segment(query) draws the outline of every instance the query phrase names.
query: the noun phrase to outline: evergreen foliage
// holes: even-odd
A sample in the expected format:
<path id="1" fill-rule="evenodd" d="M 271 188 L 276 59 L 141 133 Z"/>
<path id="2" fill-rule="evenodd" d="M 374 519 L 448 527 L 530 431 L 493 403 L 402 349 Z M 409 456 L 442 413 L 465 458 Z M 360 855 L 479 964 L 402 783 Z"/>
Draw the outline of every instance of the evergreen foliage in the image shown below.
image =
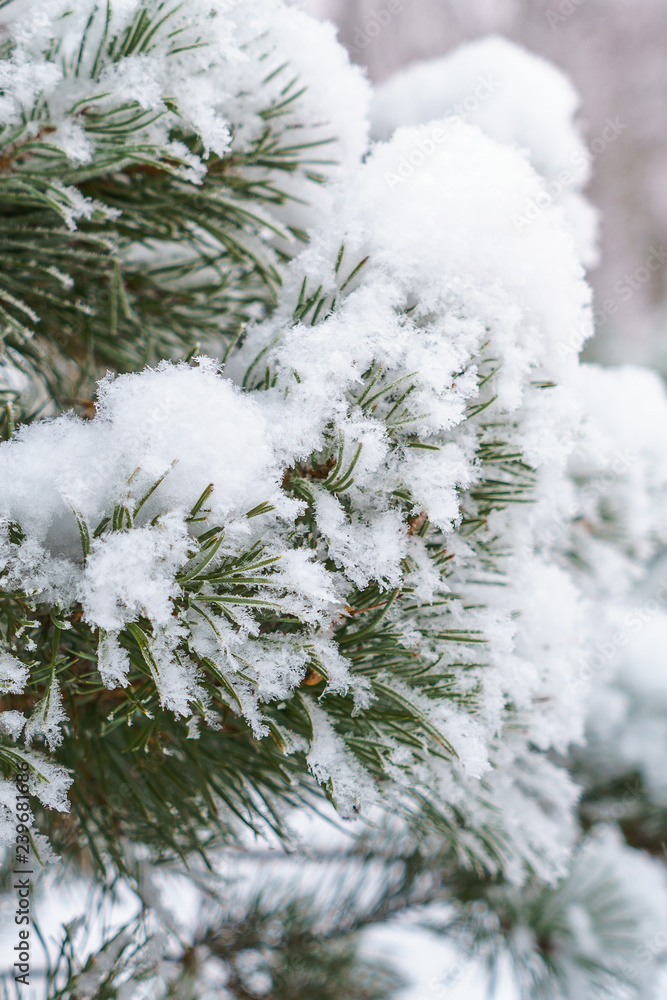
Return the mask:
<path id="1" fill-rule="evenodd" d="M 9 0 L 0 52 L 0 310 L 4 414 L 0 450 L 0 830 L 9 861 L 15 848 L 13 775 L 27 762 L 31 800 L 30 851 L 50 884 L 78 879 L 91 887 L 86 916 L 65 926 L 58 955 L 46 948 L 45 994 L 48 1000 L 157 997 L 389 1000 L 400 995 L 402 976 L 369 948 L 367 930 L 411 919 L 494 967 L 509 953 L 524 997 L 648 996 L 657 971 L 636 957 L 667 908 L 663 872 L 637 848 L 659 854 L 665 807 L 648 773 L 617 833 L 599 831 L 599 808 L 632 770 L 631 752 L 597 780 L 594 739 L 571 761 L 568 747 L 585 733 L 578 670 L 666 536 L 661 520 L 634 520 L 633 490 L 653 509 L 667 475 L 609 473 L 616 375 L 581 368 L 570 345 L 572 327 L 590 333 L 590 296 L 572 236 L 573 219 L 549 204 L 526 229 L 515 220 L 544 191 L 541 177 L 518 151 L 456 120 L 405 130 L 367 151 L 367 87 L 326 28 L 280 0 L 84 3 Z M 170 878 L 182 881 L 202 912 L 190 923 L 161 898 Z M 314 836 L 337 813 L 348 822 L 323 849 L 301 843 L 294 828 L 310 817 Z M 124 896 L 134 913 L 87 942 L 92 919 Z M 653 393 L 655 412 L 667 413 L 662 387 L 638 377 L 635 398 Z M 619 590 L 611 596 L 597 564 L 618 569 Z M 652 467 L 656 449 L 643 429 L 642 471 Z M 642 910 L 636 886 L 657 885 Z"/>

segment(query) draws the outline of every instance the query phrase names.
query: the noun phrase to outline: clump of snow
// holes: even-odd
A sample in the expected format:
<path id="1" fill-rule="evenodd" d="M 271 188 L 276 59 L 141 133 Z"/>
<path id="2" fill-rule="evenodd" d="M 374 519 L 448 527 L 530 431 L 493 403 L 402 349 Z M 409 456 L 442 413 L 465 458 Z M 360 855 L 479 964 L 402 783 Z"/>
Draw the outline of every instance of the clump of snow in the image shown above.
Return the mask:
<path id="1" fill-rule="evenodd" d="M 62 743 L 63 735 L 60 727 L 67 717 L 62 704 L 62 697 L 58 681 L 54 676 L 51 681 L 44 696 L 31 715 L 26 724 L 24 732 L 25 745 L 30 746 L 35 736 L 43 736 L 50 750 L 53 750 Z"/>
<path id="2" fill-rule="evenodd" d="M 0 445 L 0 507 L 3 529 L 1 555 L 6 579 L 38 603 L 54 603 L 67 610 L 79 607 L 85 622 L 99 632 L 99 670 L 107 686 L 127 686 L 130 663 L 119 636 L 128 625 L 148 619 L 151 630 L 146 653 L 163 706 L 187 716 L 192 702 L 205 702 L 196 665 L 188 658 L 187 643 L 232 674 L 253 672 L 258 696 L 267 701 L 287 697 L 302 680 L 308 655 L 301 639 L 269 642 L 263 657 L 257 635 L 259 627 L 252 614 L 239 606 L 235 625 L 213 611 L 198 615 L 178 603 L 182 593 L 179 575 L 202 559 L 197 534 L 203 521 L 221 534 L 218 554 L 209 567 L 254 549 L 263 533 L 270 548 L 268 576 L 260 569 L 258 604 L 272 604 L 316 630 L 341 603 L 325 569 L 285 544 L 284 532 L 290 530 L 303 505 L 287 498 L 279 486 L 284 470 L 272 451 L 267 421 L 256 401 L 220 375 L 214 362 L 202 360 L 196 368 L 165 363 L 140 374 L 105 379 L 100 385 L 97 416 L 90 422 L 70 415 L 22 427 L 12 440 Z M 59 742 L 62 717 L 57 685 L 52 686 L 26 726 L 26 740 L 42 734 L 52 746 Z M 0 662 L 5 690 L 22 691 L 28 668 L 7 652 Z M 197 503 L 199 520 L 188 520 Z"/>
<path id="3" fill-rule="evenodd" d="M 22 712 L 15 710 L 10 711 L 3 711 L 0 715 L 0 729 L 15 740 L 18 738 L 26 722 L 26 718 Z"/>
<path id="4" fill-rule="evenodd" d="M 209 484 L 213 489 L 208 503 L 214 519 L 230 521 L 263 502 L 276 502 L 289 517 L 290 505 L 281 499 L 278 487 L 281 471 L 269 446 L 266 423 L 257 404 L 220 376 L 213 361 L 203 361 L 197 368 L 163 363 L 156 369 L 107 379 L 100 384 L 97 417 L 92 422 L 69 415 L 20 428 L 12 440 L 0 446 L 0 509 L 4 518 L 21 526 L 28 539 L 57 546 L 58 552 L 75 561 L 82 548 L 74 512 L 94 529 L 118 502 L 133 510 L 152 487 L 165 477 L 141 509 L 148 523 L 159 511 L 174 510 L 186 515 Z M 92 564 L 101 559 L 104 543 L 98 543 L 92 554 Z M 160 539 L 167 528 L 136 538 Z"/>
<path id="5" fill-rule="evenodd" d="M 173 599 L 177 594 L 176 574 L 187 562 L 191 544 L 184 518 L 170 512 L 153 525 L 144 526 L 131 532 L 116 532 L 94 541 L 87 561 L 80 588 L 80 601 L 86 620 L 104 631 L 119 631 L 129 622 L 143 615 L 157 625 L 167 625 L 173 612 Z"/>
<path id="6" fill-rule="evenodd" d="M 518 232 L 512 221 L 526 198 L 539 196 L 543 183 L 520 154 L 485 137 L 477 129 L 445 121 L 398 131 L 390 143 L 378 144 L 362 168 L 342 188 L 334 210 L 295 265 L 289 286 L 294 298 L 306 278 L 308 291 L 331 295 L 362 261 L 368 261 L 349 286 L 345 301 L 323 322 L 286 331 L 279 348 L 268 356 L 308 380 L 313 394 L 318 377 L 323 405 L 333 386 L 351 387 L 373 361 L 401 374 L 418 371 L 417 397 L 407 402 L 416 420 L 425 409 L 428 417 L 416 427 L 438 431 L 461 421 L 466 401 L 475 393 L 475 362 L 487 340 L 503 360 L 497 386 L 503 405 L 518 406 L 532 365 L 541 364 L 545 378 L 568 374 L 577 359 L 566 349 L 569 330 L 590 326 L 590 296 L 571 239 L 557 210 L 547 207 L 529 228 Z M 252 360 L 252 351 L 270 342 L 280 324 L 280 314 L 251 337 L 242 359 Z M 308 443 L 317 441 L 315 425 Z"/>
<path id="7" fill-rule="evenodd" d="M 358 167 L 369 145 L 369 111 L 371 89 L 360 68 L 351 64 L 346 49 L 337 41 L 335 27 L 279 0 L 254 0 L 253 4 L 238 3 L 231 6 L 225 16 L 230 20 L 244 58 L 228 67 L 225 86 L 227 114 L 234 125 L 233 148 L 247 148 L 267 126 L 262 114 L 271 101 L 280 107 L 277 122 L 289 138 L 288 144 L 313 144 L 304 154 L 309 168 L 324 178 L 335 179 Z M 280 177 L 280 187 L 296 200 L 280 213 L 290 223 L 308 227 L 316 223 L 318 215 L 328 203 L 328 192 L 316 184 L 305 190 L 302 177 Z M 264 85 L 258 87 L 259 66 Z M 304 196 L 313 207 L 303 206 Z M 298 100 L 291 99 L 298 91 Z"/>
<path id="8" fill-rule="evenodd" d="M 15 657 L 5 652 L 0 651 L 0 692 L 4 694 L 11 693 L 20 693 L 23 691 L 28 678 L 28 669 L 22 662 Z"/>
<path id="9" fill-rule="evenodd" d="M 571 172 L 570 185 L 581 186 L 589 179 L 590 166 L 575 117 L 580 102 L 578 94 L 565 74 L 548 61 L 501 37 L 492 36 L 462 45 L 444 57 L 416 63 L 400 71 L 376 88 L 373 97 L 372 111 L 373 135 L 379 139 L 388 139 L 399 126 L 416 125 L 451 116 L 476 126 L 502 144 L 526 150 L 537 172 L 548 179 L 556 178 L 564 170 Z"/>
<path id="10" fill-rule="evenodd" d="M 349 520 L 336 497 L 322 490 L 316 500 L 316 509 L 320 529 L 327 540 L 331 557 L 336 563 L 359 588 L 366 586 L 372 578 L 387 586 L 397 586 L 400 580 L 400 563 L 407 545 L 407 538 L 399 511 L 387 511 L 374 517 L 370 522 L 365 523 L 357 519 Z"/>
<path id="11" fill-rule="evenodd" d="M 120 646 L 117 636 L 113 634 L 107 634 L 101 629 L 97 655 L 97 666 L 103 681 L 106 687 L 112 689 L 119 687 L 126 687 L 128 683 L 128 675 L 130 668 L 130 662 L 128 652 Z"/>
<path id="12" fill-rule="evenodd" d="M 30 794 L 36 796 L 45 807 L 62 812 L 69 812 L 70 806 L 67 796 L 68 790 L 73 782 L 73 777 L 68 769 L 51 761 L 41 753 L 16 747 L 12 752 L 31 766 L 30 775 L 27 782 Z"/>
<path id="13" fill-rule="evenodd" d="M 328 719 L 324 711 L 317 706 L 309 705 L 309 711 L 312 727 L 312 739 L 307 758 L 308 765 L 313 774 L 321 784 L 329 784 L 335 802 L 342 815 L 347 818 L 351 818 L 363 808 L 376 799 L 376 792 L 369 776 L 349 750 Z"/>
<path id="14" fill-rule="evenodd" d="M 462 45 L 444 57 L 418 62 L 392 76 L 375 90 L 371 111 L 373 136 L 386 140 L 400 126 L 423 124 L 447 117 L 457 125 L 472 124 L 500 143 L 523 150 L 547 185 L 539 197 L 527 197 L 522 210 L 516 217 L 529 226 L 547 205 L 560 205 L 564 210 L 584 261 L 589 267 L 597 263 L 596 213 L 580 194 L 589 179 L 592 154 L 588 151 L 576 121 L 579 98 L 570 80 L 552 64 L 504 38 L 493 36 Z"/>

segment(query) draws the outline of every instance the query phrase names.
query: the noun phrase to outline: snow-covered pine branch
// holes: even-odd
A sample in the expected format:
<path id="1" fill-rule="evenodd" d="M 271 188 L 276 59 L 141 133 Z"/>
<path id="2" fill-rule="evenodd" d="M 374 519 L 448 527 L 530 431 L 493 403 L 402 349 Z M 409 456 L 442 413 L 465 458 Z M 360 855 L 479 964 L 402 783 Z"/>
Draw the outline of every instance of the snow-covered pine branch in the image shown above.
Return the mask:
<path id="1" fill-rule="evenodd" d="M 490 935 L 533 968 L 506 928 L 538 931 L 544 907 L 557 916 L 547 933 L 558 939 L 563 898 L 574 929 L 597 913 L 584 894 L 549 886 L 568 873 L 580 833 L 576 786 L 564 755 L 584 737 L 589 689 L 582 676 L 666 535 L 661 513 L 667 475 L 650 423 L 636 417 L 640 398 L 662 417 L 667 404 L 658 378 L 580 366 L 577 350 L 592 331 L 591 302 L 581 257 L 590 258 L 580 194 L 586 171 L 572 177 L 570 198 L 553 199 L 547 187 L 570 142 L 579 143 L 572 92 L 559 74 L 507 44 L 492 40 L 386 85 L 375 101 L 376 131 L 386 137 L 368 150 L 368 88 L 326 27 L 280 1 L 77 4 L 13 1 L 3 11 L 0 190 L 7 236 L 25 256 L 0 279 L 9 400 L 45 381 L 55 402 L 47 420 L 8 407 L 0 453 L 0 756 L 5 764 L 28 759 L 42 826 L 58 849 L 90 853 L 97 879 L 118 871 L 136 884 L 136 845 L 157 861 L 242 841 L 241 826 L 286 837 L 284 815 L 325 793 L 344 817 L 394 814 L 405 836 L 446 845 L 449 887 L 475 948 Z M 450 114 L 485 59 L 503 80 L 480 114 Z M 554 129 L 521 106 L 531 80 L 553 94 Z M 584 968 L 593 953 L 613 983 L 604 955 L 614 941 L 600 931 L 595 948 L 565 949 L 564 967 Z M 637 764 L 655 790 L 654 770 L 620 740 L 617 769 Z M 0 787 L 0 835 L 12 843 L 9 780 Z M 468 902 L 472 878 L 493 917 L 480 929 Z M 622 875 L 629 853 L 611 838 L 599 850 Z M 423 108 L 411 107 L 410 89 L 424 77 L 435 90 Z M 394 131 L 390 113 L 402 92 L 410 124 Z M 62 818 L 73 800 L 88 847 Z M 92 375 L 99 377 L 95 407 L 80 397 Z M 620 427 L 630 459 L 619 463 L 612 444 Z M 409 906 L 408 880 L 391 905 Z M 530 988 L 549 988 L 541 964 Z M 622 672 L 604 695 L 617 700 Z M 68 399 L 86 416 L 57 410 Z M 583 753 L 576 774 L 592 766 Z"/>

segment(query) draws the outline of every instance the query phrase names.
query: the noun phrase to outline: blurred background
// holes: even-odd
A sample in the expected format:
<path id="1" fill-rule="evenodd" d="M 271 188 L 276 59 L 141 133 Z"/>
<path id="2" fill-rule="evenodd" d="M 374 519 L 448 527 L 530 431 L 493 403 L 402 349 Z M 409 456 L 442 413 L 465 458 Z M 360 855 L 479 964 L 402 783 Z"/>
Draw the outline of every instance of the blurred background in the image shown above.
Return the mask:
<path id="1" fill-rule="evenodd" d="M 655 366 L 667 373 L 667 36 L 667 2 L 663 0 L 305 0 L 308 10 L 337 24 L 341 41 L 347 46 L 354 61 L 366 67 L 373 82 L 382 82 L 407 64 L 444 55 L 463 42 L 493 33 L 502 35 L 549 59 L 569 76 L 581 97 L 579 121 L 592 158 L 593 177 L 586 193 L 600 212 L 600 262 L 588 275 L 595 291 L 597 335 L 587 350 L 587 358 L 610 363 L 631 362 Z M 612 141 L 600 140 L 604 132 Z"/>

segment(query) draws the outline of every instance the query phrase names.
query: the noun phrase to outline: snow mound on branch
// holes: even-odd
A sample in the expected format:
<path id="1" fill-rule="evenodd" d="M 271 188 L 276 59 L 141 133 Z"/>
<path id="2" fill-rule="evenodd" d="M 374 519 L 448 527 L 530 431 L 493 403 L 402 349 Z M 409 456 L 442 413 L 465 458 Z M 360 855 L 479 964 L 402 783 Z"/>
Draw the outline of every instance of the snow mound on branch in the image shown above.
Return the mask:
<path id="1" fill-rule="evenodd" d="M 97 419 L 99 430 L 106 433 L 124 471 L 133 460 L 147 478 L 157 479 L 176 463 L 160 488 L 169 505 L 182 510 L 189 509 L 201 493 L 200 485 L 205 478 L 214 488 L 209 503 L 216 517 L 225 518 L 239 514 L 275 496 L 282 472 L 269 445 L 266 422 L 256 401 L 220 375 L 215 361 L 201 358 L 196 368 L 163 362 L 155 370 L 148 369 L 138 375 L 126 375 L 104 380 L 99 386 Z"/>
<path id="2" fill-rule="evenodd" d="M 21 427 L 13 439 L 0 445 L 0 517 L 20 525 L 27 537 L 73 559 L 80 550 L 80 537 L 73 511 L 94 528 L 117 502 L 136 503 L 164 476 L 165 477 L 143 508 L 148 519 L 160 510 L 189 511 L 209 484 L 214 488 L 208 503 L 217 519 L 230 520 L 271 499 L 287 513 L 291 505 L 277 494 L 281 471 L 270 448 L 266 422 L 256 402 L 219 375 L 214 361 L 204 361 L 196 368 L 164 362 L 139 374 L 110 377 L 100 382 L 97 417 L 91 422 L 70 415 Z"/>
<path id="3" fill-rule="evenodd" d="M 590 169 L 580 132 L 574 120 L 580 101 L 577 92 L 565 74 L 548 61 L 501 37 L 492 36 L 463 45 L 444 57 L 420 62 L 400 71 L 375 89 L 371 111 L 373 135 L 385 140 L 400 126 L 415 125 L 450 116 L 457 116 L 499 142 L 526 150 L 535 169 L 544 177 L 552 178 L 568 167 L 573 176 L 571 183 L 581 186 L 588 180 Z"/>
<path id="4" fill-rule="evenodd" d="M 571 525 L 564 534 L 570 551 L 576 551 L 587 571 L 578 575 L 578 581 L 595 603 L 599 639 L 606 642 L 616 628 L 615 621 L 627 601 L 642 600 L 641 594 L 631 592 L 644 577 L 644 599 L 652 595 L 664 570 L 663 564 L 653 562 L 667 547 L 667 459 L 665 454 L 663 429 L 667 423 L 667 394 L 662 380 L 656 373 L 634 366 L 608 368 L 586 364 L 577 372 L 576 389 L 581 415 L 576 441 L 568 466 L 573 488 L 569 509 Z"/>
<path id="5" fill-rule="evenodd" d="M 304 504 L 286 497 L 280 486 L 284 470 L 271 448 L 268 424 L 257 402 L 219 374 L 217 362 L 201 358 L 197 367 L 164 362 L 139 374 L 108 377 L 99 384 L 98 413 L 91 422 L 70 415 L 21 427 L 14 438 L 0 445 L 0 570 L 5 588 L 21 590 L 32 602 L 53 604 L 66 611 L 78 605 L 85 623 L 99 631 L 99 670 L 105 685 L 127 686 L 130 664 L 126 648 L 117 641 L 124 630 L 147 619 L 150 627 L 142 648 L 163 705 L 179 716 L 188 715 L 192 702 L 206 703 L 198 666 L 189 652 L 209 659 L 238 689 L 238 700 L 258 736 L 267 734 L 259 703 L 287 698 L 302 681 L 315 646 L 307 644 L 308 630 L 316 631 L 342 603 L 328 570 L 313 561 L 311 550 L 294 550 L 285 540 Z M 207 529 L 214 534 L 215 550 L 206 552 L 203 563 L 211 570 L 227 559 L 227 593 L 219 595 L 209 579 L 203 603 L 183 601 L 181 573 L 188 562 L 194 575 Z M 26 740 L 39 733 L 57 746 L 63 717 L 57 684 L 52 685 L 26 725 Z M 260 638 L 260 624 L 252 615 L 253 607 L 271 607 L 305 626 L 303 633 Z M 20 693 L 28 680 L 28 670 L 15 656 L 0 654 L 0 688 Z M 342 658 L 336 659 L 321 636 L 316 646 L 336 691 L 355 687 Z M 254 571 L 247 585 L 257 587 L 247 606 L 234 589 L 245 582 L 240 566 Z"/>
<path id="6" fill-rule="evenodd" d="M 543 183 L 518 153 L 481 135 L 477 129 L 445 120 L 438 125 L 399 129 L 391 143 L 377 146 L 364 169 L 358 172 L 339 215 L 344 232 L 346 251 L 359 257 L 371 253 L 371 267 L 383 270 L 411 294 L 432 292 L 435 283 L 451 287 L 457 279 L 474 287 L 507 292 L 523 312 L 523 322 L 530 328 L 533 356 L 540 361 L 540 340 L 550 353 L 570 326 L 579 322 L 591 297 L 568 236 L 556 212 L 547 208 L 532 226 L 518 230 L 515 221 L 526 202 L 540 197 Z"/>
<path id="7" fill-rule="evenodd" d="M 43 82 L 42 96 L 58 129 L 51 139 L 52 144 L 60 147 L 71 160 L 85 162 L 92 160 L 95 139 L 87 134 L 80 101 L 90 99 L 96 110 L 114 108 L 133 101 L 143 110 L 157 112 L 152 121 L 136 133 L 135 141 L 168 145 L 170 129 L 177 119 L 168 110 L 164 99 L 175 94 L 183 119 L 202 140 L 206 150 L 222 156 L 228 151 L 231 136 L 227 122 L 218 105 L 212 74 L 228 61 L 243 58 L 224 18 L 215 17 L 217 7 L 225 6 L 204 0 L 192 0 L 187 10 L 175 11 L 168 21 L 169 29 L 158 32 L 152 43 L 110 56 L 105 49 L 114 36 L 131 31 L 137 15 L 142 8 L 156 20 L 160 15 L 158 7 L 150 2 L 111 4 L 108 28 L 97 4 L 88 0 L 73 7 L 65 0 L 55 0 L 47 6 L 35 0 L 7 6 L 5 28 L 15 47 L 10 62 L 28 66 Z M 30 107 L 35 96 L 16 73 L 5 93 L 2 123 L 19 122 L 22 109 Z M 206 24 L 207 46 L 199 47 L 201 26 Z M 178 53 L 169 35 L 169 31 L 180 31 Z"/>
<path id="8" fill-rule="evenodd" d="M 363 374 L 374 363 L 399 378 L 415 378 L 415 388 L 405 402 L 415 421 L 408 431 L 438 434 L 464 422 L 467 404 L 477 395 L 477 371 L 483 349 L 501 364 L 494 384 L 499 406 L 506 412 L 517 410 L 527 396 L 538 365 L 543 379 L 569 379 L 578 362 L 568 344 L 572 329 L 592 331 L 590 291 L 559 211 L 548 206 L 529 228 L 518 228 L 513 222 L 527 200 L 541 193 L 543 182 L 519 153 L 493 141 L 474 128 L 446 122 L 398 131 L 390 143 L 377 145 L 365 164 L 340 188 L 334 208 L 288 274 L 283 306 L 270 321 L 254 329 L 232 364 L 233 378 L 242 379 L 249 364 L 278 337 L 278 345 L 263 355 L 261 368 L 275 366 L 290 385 L 289 405 L 275 404 L 284 414 L 279 446 L 298 458 L 321 446 L 324 427 L 331 418 L 346 439 L 365 443 L 354 475 L 375 480 L 389 449 L 383 424 L 358 410 L 350 411 L 347 400 L 360 388 Z M 464 434 L 439 467 L 427 471 L 427 458 L 413 453 L 413 479 L 423 481 L 423 499 L 443 477 L 459 483 L 470 480 L 470 441 Z M 323 322 L 292 325 L 291 314 L 302 287 L 324 297 Z M 327 315 L 328 304 L 347 285 L 335 311 Z M 541 459 L 549 460 L 544 447 L 556 448 L 557 441 L 547 442 L 546 427 Z"/>
<path id="9" fill-rule="evenodd" d="M 141 527 L 130 532 L 117 532 L 93 542 L 81 586 L 80 597 L 85 619 L 107 632 L 122 629 L 126 624 L 145 614 L 155 625 L 167 626 L 173 613 L 173 601 L 178 591 L 175 576 L 187 560 L 191 542 L 186 525 L 179 516 L 172 513 L 163 516 L 157 525 Z"/>
<path id="10" fill-rule="evenodd" d="M 376 88 L 371 109 L 372 133 L 376 138 L 387 139 L 400 126 L 423 124 L 443 117 L 477 126 L 494 140 L 524 151 L 535 169 L 547 182 L 545 199 L 564 208 L 576 237 L 582 259 L 590 267 L 597 262 L 596 232 L 597 222 L 596 212 L 580 194 L 589 179 L 592 157 L 585 144 L 575 118 L 579 105 L 579 98 L 571 82 L 561 71 L 544 59 L 501 37 L 490 37 L 462 45 L 445 57 L 420 62 L 400 71 Z"/>
<path id="11" fill-rule="evenodd" d="M 173 603 L 179 592 L 175 576 L 198 550 L 187 516 L 207 490 L 203 509 L 212 524 L 226 528 L 226 552 L 252 547 L 261 523 L 267 531 L 266 514 L 249 521 L 246 513 L 268 502 L 271 517 L 291 524 L 301 505 L 285 497 L 279 487 L 282 470 L 269 447 L 267 425 L 256 403 L 218 373 L 216 362 L 202 360 L 197 368 L 163 362 L 157 369 L 103 380 L 99 388 L 98 414 L 91 422 L 70 415 L 21 427 L 13 439 L 0 445 L 0 568 L 5 574 L 5 586 L 65 608 L 80 602 L 86 622 L 104 632 L 116 633 L 143 615 L 160 635 L 166 662 L 172 662 L 178 629 Z M 318 611 L 331 595 L 312 572 L 293 593 L 291 606 L 318 621 Z M 103 642 L 102 671 L 110 681 L 123 684 L 128 665 L 112 640 Z M 27 677 L 14 657 L 3 654 L 1 674 L 8 689 L 22 688 Z M 293 582 L 285 571 L 285 590 L 290 591 Z M 312 602 L 308 581 L 318 590 Z M 124 509 L 114 531 L 110 526 Z"/>

